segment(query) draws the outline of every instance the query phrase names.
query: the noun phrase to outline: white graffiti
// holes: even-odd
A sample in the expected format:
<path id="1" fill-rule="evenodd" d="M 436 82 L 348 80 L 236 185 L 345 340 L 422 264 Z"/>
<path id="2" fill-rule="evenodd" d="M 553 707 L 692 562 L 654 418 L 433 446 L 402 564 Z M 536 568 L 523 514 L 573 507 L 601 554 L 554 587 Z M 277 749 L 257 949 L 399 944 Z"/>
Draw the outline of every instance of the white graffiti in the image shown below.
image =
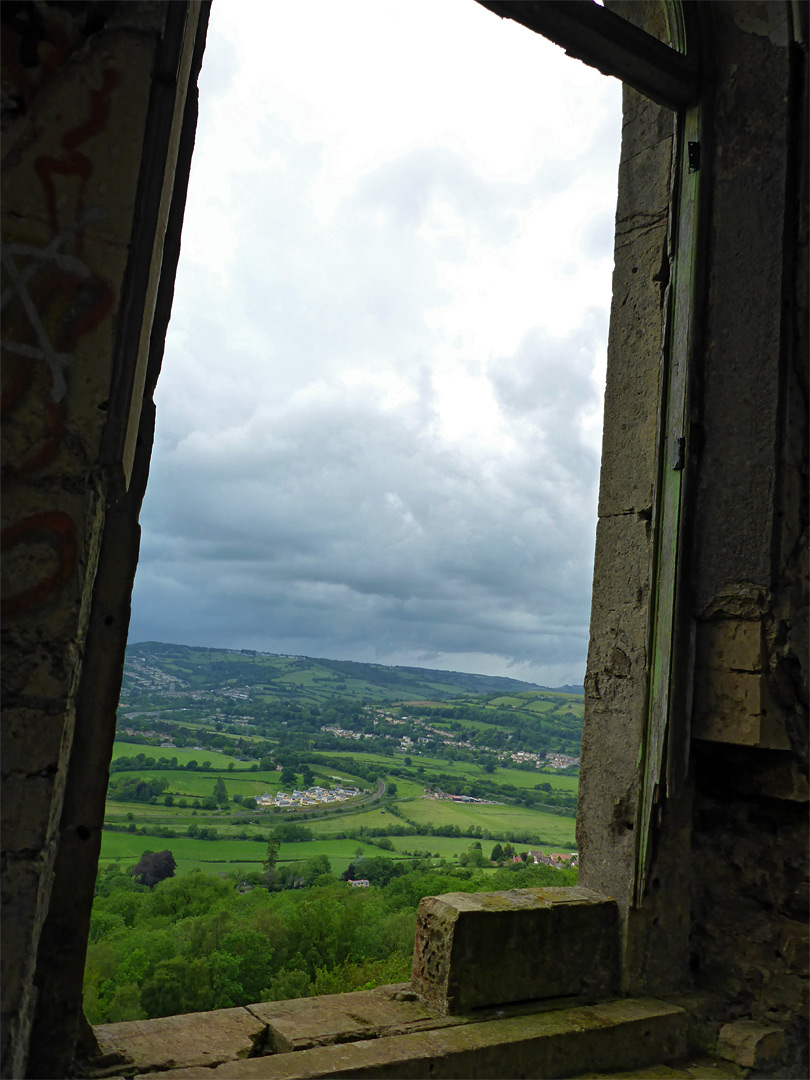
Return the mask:
<path id="1" fill-rule="evenodd" d="M 74 359 L 73 354 L 60 352 L 54 348 L 44 327 L 29 290 L 29 282 L 43 266 L 51 266 L 83 278 L 91 277 L 92 271 L 83 261 L 60 250 L 69 238 L 78 233 L 92 222 L 101 220 L 105 215 L 96 208 L 85 212 L 67 227 L 44 248 L 25 244 L 6 244 L 2 250 L 2 263 L 12 283 L 0 293 L 0 311 L 15 297 L 19 297 L 37 342 L 37 346 L 2 338 L 0 342 L 8 351 L 32 360 L 43 360 L 50 369 L 52 380 L 51 396 L 54 402 L 62 401 L 67 392 L 65 372 Z M 24 263 L 22 270 L 18 266 L 18 261 Z"/>

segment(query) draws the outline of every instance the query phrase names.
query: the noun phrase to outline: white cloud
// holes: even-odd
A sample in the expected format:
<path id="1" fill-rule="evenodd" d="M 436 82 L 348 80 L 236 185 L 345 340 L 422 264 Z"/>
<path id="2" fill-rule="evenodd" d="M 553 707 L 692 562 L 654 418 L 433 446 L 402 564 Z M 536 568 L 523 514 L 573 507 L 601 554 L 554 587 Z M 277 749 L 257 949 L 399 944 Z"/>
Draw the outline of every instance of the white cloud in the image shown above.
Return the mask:
<path id="1" fill-rule="evenodd" d="M 135 589 L 131 637 L 408 663 L 504 673 L 551 683 L 579 681 L 584 674 L 619 128 L 619 86 L 565 57 L 556 47 L 466 0 L 289 4 L 215 4 L 201 83 L 201 113 L 173 317 L 158 394 L 158 436 L 143 518 L 142 558 Z"/>

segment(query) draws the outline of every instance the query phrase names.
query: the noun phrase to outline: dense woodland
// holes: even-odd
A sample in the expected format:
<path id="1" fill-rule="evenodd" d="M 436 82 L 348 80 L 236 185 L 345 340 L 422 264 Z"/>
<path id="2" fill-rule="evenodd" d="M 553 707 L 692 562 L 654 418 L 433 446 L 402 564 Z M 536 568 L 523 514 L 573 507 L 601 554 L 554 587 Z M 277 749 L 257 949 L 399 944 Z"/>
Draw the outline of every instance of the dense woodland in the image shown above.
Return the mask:
<path id="1" fill-rule="evenodd" d="M 91 1023 L 122 1021 L 366 988 L 409 979 L 417 905 L 422 896 L 454 891 L 484 891 L 507 888 L 575 884 L 576 871 L 516 865 L 477 877 L 469 868 L 438 871 L 415 860 L 400 864 L 384 857 L 362 860 L 353 870 L 371 881 L 369 888 L 355 888 L 331 874 L 328 860 L 321 856 L 297 867 L 294 874 L 274 875 L 273 868 L 251 885 L 236 875 L 229 878 L 197 872 L 165 878 L 150 888 L 125 869 L 109 865 L 98 877 L 84 985 L 85 1012 Z"/>

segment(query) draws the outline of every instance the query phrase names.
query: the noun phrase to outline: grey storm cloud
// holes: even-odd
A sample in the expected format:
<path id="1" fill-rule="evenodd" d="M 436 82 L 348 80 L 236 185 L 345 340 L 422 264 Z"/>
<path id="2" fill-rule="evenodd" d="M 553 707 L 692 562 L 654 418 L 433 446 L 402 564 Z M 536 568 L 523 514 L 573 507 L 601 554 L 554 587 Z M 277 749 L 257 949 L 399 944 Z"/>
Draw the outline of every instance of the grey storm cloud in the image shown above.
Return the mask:
<path id="1" fill-rule="evenodd" d="M 523 344 L 497 385 L 524 400 L 537 379 L 547 394 L 552 378 L 559 389 L 550 406 L 537 404 L 537 420 L 524 420 L 522 452 L 482 471 L 477 460 L 431 437 L 429 402 L 383 414 L 371 402 L 334 397 L 265 422 L 258 410 L 236 440 L 211 436 L 183 442 L 163 456 L 144 515 L 143 563 L 147 572 L 139 574 L 134 635 L 148 618 L 154 637 L 217 643 L 233 634 L 246 643 L 285 642 L 296 651 L 382 660 L 407 652 L 488 653 L 545 667 L 564 662 L 573 639 L 582 650 L 587 616 L 593 540 L 592 511 L 597 462 L 578 434 L 578 408 L 565 375 L 578 351 L 580 334 L 551 343 L 539 332 Z M 164 594 L 165 582 L 174 582 L 183 603 Z"/>
<path id="2" fill-rule="evenodd" d="M 259 150 L 227 183 L 208 180 L 219 153 L 202 121 L 183 246 L 196 255 L 182 259 L 158 400 L 156 448 L 142 516 L 142 550 L 133 598 L 130 640 L 158 640 L 512 674 L 552 685 L 580 681 L 585 668 L 599 455 L 586 424 L 601 408 L 592 373 L 605 349 L 607 300 L 583 291 L 581 309 L 566 331 L 554 333 L 542 324 L 542 303 L 531 323 L 496 354 L 442 328 L 445 308 L 455 301 L 453 272 L 483 258 L 508 262 L 522 239 L 526 217 L 600 170 L 615 169 L 618 117 L 595 128 L 588 147 L 564 160 L 550 153 L 518 177 L 490 176 L 453 146 L 415 145 L 368 165 L 340 190 L 327 213 L 318 207 L 315 188 L 329 150 L 318 133 L 302 134 L 283 109 L 293 94 L 271 84 L 262 90 L 264 111 L 249 132 Z M 460 438 L 445 429 L 448 400 L 465 416 L 464 378 L 485 396 L 500 423 L 497 439 L 474 427 Z M 570 228 L 573 250 L 609 260 L 613 229 L 603 203 Z M 225 95 L 241 69 L 232 46 L 212 41 L 207 59 L 210 94 Z M 503 299 L 484 284 L 475 298 L 475 314 L 498 322 Z M 451 349 L 459 391 L 448 390 L 436 374 Z M 214 219 L 227 220 L 227 230 L 214 234 Z"/>

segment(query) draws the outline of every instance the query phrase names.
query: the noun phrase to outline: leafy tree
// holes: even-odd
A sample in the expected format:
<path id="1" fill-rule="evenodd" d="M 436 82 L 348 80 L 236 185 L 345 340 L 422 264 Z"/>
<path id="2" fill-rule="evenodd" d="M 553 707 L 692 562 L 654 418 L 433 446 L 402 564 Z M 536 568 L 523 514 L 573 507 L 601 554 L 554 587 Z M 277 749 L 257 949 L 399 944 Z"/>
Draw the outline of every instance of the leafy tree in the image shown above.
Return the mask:
<path id="1" fill-rule="evenodd" d="M 501 843 L 496 843 L 493 847 L 491 852 L 490 859 L 492 861 L 500 861 L 503 857 L 503 849 Z"/>
<path id="2" fill-rule="evenodd" d="M 89 938 L 90 943 L 96 943 L 116 930 L 121 929 L 125 926 L 124 919 L 120 914 L 99 909 L 94 905 L 91 916 Z"/>
<path id="3" fill-rule="evenodd" d="M 139 985 L 133 982 L 117 986 L 107 1009 L 107 1020 L 111 1023 L 146 1019 L 147 1014 L 141 1005 L 141 994 Z"/>
<path id="4" fill-rule="evenodd" d="M 131 872 L 135 880 L 151 889 L 160 882 L 173 876 L 177 864 L 170 850 L 165 850 L 157 853 L 145 852 L 139 861 L 133 868 Z"/>
<path id="5" fill-rule="evenodd" d="M 308 841 L 313 839 L 313 834 L 311 829 L 299 822 L 285 822 L 277 826 L 274 832 L 278 839 L 283 842 Z"/>
<path id="6" fill-rule="evenodd" d="M 284 970 L 272 979 L 266 991 L 262 994 L 262 998 L 269 1001 L 286 1000 L 308 996 L 312 989 L 308 975 L 305 971 L 297 970 Z"/>
<path id="7" fill-rule="evenodd" d="M 180 955 L 158 963 L 153 974 L 142 986 L 141 1001 L 150 1016 L 154 1017 L 186 1012 L 205 1011 L 211 1009 L 213 996 L 209 969 L 205 959 L 189 959 Z"/>
<path id="8" fill-rule="evenodd" d="M 173 919 L 182 919 L 210 913 L 233 900 L 232 884 L 218 876 L 192 871 L 159 883 L 147 898 L 144 904 L 143 914 L 147 917 L 167 916 Z"/>
<path id="9" fill-rule="evenodd" d="M 283 786 L 293 786 L 296 782 L 296 776 L 295 772 L 291 766 L 287 765 L 282 770 L 280 779 Z"/>
<path id="10" fill-rule="evenodd" d="M 213 795 L 214 800 L 219 804 L 227 802 L 228 797 L 224 781 L 220 776 L 214 784 Z"/>
<path id="11" fill-rule="evenodd" d="M 371 884 L 383 887 L 394 877 L 404 872 L 406 868 L 402 864 L 384 856 L 379 857 L 365 857 L 356 864 L 356 873 L 359 878 L 367 878 Z"/>
<path id="12" fill-rule="evenodd" d="M 264 866 L 266 872 L 271 872 L 274 868 L 277 861 L 280 847 L 280 842 L 279 838 L 275 833 L 271 833 L 268 840 L 266 855 Z"/>
<path id="13" fill-rule="evenodd" d="M 489 865 L 479 845 L 476 849 L 472 844 L 468 851 L 462 853 L 459 857 L 459 864 L 465 867 L 469 866 L 478 868 Z"/>
<path id="14" fill-rule="evenodd" d="M 304 764 L 301 769 L 301 775 L 302 785 L 305 790 L 313 786 L 314 779 L 313 774 L 308 764 Z"/>

